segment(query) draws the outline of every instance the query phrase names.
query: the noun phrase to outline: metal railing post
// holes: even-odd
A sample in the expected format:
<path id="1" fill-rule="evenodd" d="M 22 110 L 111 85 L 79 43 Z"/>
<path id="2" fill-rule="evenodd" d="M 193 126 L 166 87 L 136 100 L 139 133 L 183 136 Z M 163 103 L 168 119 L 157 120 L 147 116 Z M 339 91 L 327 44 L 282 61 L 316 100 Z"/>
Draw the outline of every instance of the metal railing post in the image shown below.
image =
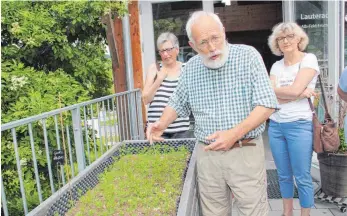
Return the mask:
<path id="1" fill-rule="evenodd" d="M 17 167 L 18 177 L 19 177 L 20 189 L 22 198 L 24 213 L 27 214 L 28 212 L 26 197 L 24 185 L 23 176 L 21 168 L 20 160 L 19 155 L 19 148 L 18 148 L 16 132 L 15 128 L 11 128 L 13 140 L 15 154 Z"/>
<path id="2" fill-rule="evenodd" d="M 72 111 L 73 131 L 75 144 L 76 151 L 76 155 L 79 173 L 85 169 L 86 165 L 84 154 L 84 147 L 82 139 L 82 131 L 81 124 L 80 111 L 80 107 L 78 107 L 72 110 Z"/>
<path id="3" fill-rule="evenodd" d="M 38 171 L 37 162 L 35 151 L 33 135 L 32 130 L 32 125 L 30 122 L 28 125 L 30 141 L 32 153 L 33 161 L 34 165 L 34 169 L 36 182 L 38 194 L 40 203 L 44 202 L 43 201 L 42 197 L 41 188 L 40 180 Z"/>
<path id="4" fill-rule="evenodd" d="M 60 141 L 59 131 L 58 124 L 57 115 L 54 115 L 54 119 L 56 134 L 56 139 L 58 150 L 61 150 Z M 65 175 L 63 166 L 64 165 L 60 166 L 61 170 L 61 176 L 63 184 L 64 186 L 65 184 Z M 64 150 L 65 152 L 65 149 Z"/>
<path id="5" fill-rule="evenodd" d="M 137 114 L 138 118 L 137 116 L 138 123 L 139 129 L 138 127 L 139 138 L 140 140 L 144 140 L 145 139 L 144 132 L 143 118 L 142 113 L 142 102 L 141 93 L 140 91 L 136 91 L 135 94 L 137 102 Z"/>
<path id="6" fill-rule="evenodd" d="M 130 94 L 130 111 L 131 115 L 130 116 L 132 132 L 132 139 L 139 139 L 139 133 L 137 125 L 137 120 L 136 122 L 137 116 L 136 98 L 136 91 L 131 93 Z"/>
<path id="7" fill-rule="evenodd" d="M 72 150 L 70 136 L 69 126 L 67 124 L 66 126 L 66 134 L 68 147 L 69 155 L 70 165 L 71 169 L 71 173 L 72 177 L 75 177 L 74 170 L 74 164 L 72 154 Z"/>
<path id="8" fill-rule="evenodd" d="M 5 216 L 8 216 L 9 215 L 8 211 L 7 204 L 6 196 L 3 183 L 2 177 L 0 174 L 1 190 L 1 200 L 3 211 Z"/>
<path id="9" fill-rule="evenodd" d="M 84 120 L 85 136 L 85 140 L 87 144 L 88 160 L 88 165 L 92 164 L 91 163 L 90 156 L 90 147 L 89 143 L 88 128 L 87 121 L 86 106 L 83 107 L 84 116 Z"/>

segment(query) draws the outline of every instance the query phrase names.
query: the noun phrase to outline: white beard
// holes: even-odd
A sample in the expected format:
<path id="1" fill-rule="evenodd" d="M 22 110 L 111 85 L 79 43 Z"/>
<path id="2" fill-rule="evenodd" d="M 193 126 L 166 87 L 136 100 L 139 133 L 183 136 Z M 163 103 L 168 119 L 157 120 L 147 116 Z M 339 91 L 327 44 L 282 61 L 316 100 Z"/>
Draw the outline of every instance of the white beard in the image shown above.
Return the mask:
<path id="1" fill-rule="evenodd" d="M 214 52 L 207 55 L 201 54 L 199 53 L 200 56 L 202 60 L 204 65 L 209 68 L 212 69 L 217 69 L 223 66 L 226 62 L 228 58 L 228 52 L 229 52 L 228 48 L 228 44 L 226 41 L 225 44 L 222 50 L 218 50 Z M 210 57 L 216 55 L 218 55 L 221 54 L 219 58 L 220 59 L 212 60 L 210 58 Z"/>

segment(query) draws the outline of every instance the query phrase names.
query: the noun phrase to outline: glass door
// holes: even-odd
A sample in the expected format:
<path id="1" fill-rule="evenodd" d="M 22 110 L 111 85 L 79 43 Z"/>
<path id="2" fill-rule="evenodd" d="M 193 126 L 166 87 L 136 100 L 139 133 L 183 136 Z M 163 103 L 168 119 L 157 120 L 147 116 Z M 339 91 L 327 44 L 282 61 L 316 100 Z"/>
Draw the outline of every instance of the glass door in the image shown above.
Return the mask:
<path id="1" fill-rule="evenodd" d="M 305 31 L 308 35 L 310 42 L 307 48 L 306 52 L 314 53 L 317 57 L 320 66 L 322 82 L 324 87 L 326 99 L 329 106 L 329 111 L 334 119 L 338 119 L 338 103 L 336 90 L 338 83 L 338 78 L 340 73 L 340 69 L 342 65 L 340 54 L 340 43 L 341 39 L 340 34 L 339 15 L 340 17 L 339 8 L 342 4 L 338 1 L 294 1 L 294 14 L 295 20 Z M 322 107 L 322 100 L 317 100 L 315 104 L 321 121 L 324 117 L 324 111 Z M 318 83 L 316 88 L 320 89 Z"/>
<path id="2" fill-rule="evenodd" d="M 198 10 L 202 10 L 202 1 L 185 1 L 183 2 L 172 2 L 152 3 L 152 13 L 153 19 L 154 35 L 153 39 L 155 43 L 159 35 L 164 32 L 170 32 L 176 35 L 179 41 L 180 50 L 178 60 L 184 63 L 188 61 L 192 57 L 197 53 L 189 46 L 188 42 L 189 40 L 185 29 L 187 21 L 191 13 Z M 156 60 L 160 62 L 160 57 L 156 51 Z"/>

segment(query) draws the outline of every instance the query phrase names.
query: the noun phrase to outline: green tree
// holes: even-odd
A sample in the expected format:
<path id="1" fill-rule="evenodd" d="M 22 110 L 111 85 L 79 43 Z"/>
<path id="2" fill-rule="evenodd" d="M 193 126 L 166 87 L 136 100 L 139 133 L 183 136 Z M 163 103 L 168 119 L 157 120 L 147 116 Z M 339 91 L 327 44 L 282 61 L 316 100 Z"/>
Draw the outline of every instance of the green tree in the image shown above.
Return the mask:
<path id="1" fill-rule="evenodd" d="M 48 1 L 3 1 L 1 7 L 1 55 L 2 70 L 1 87 L 2 123 L 5 123 L 80 102 L 109 94 L 112 83 L 111 73 L 112 69 L 111 60 L 105 56 L 105 49 L 107 45 L 105 27 L 101 21 L 103 16 L 110 13 L 114 16 L 123 16 L 127 11 L 127 1 L 62 1 L 58 2 Z M 4 183 L 10 215 L 23 215 L 23 210 L 11 132 L 5 130 L 2 134 L 1 162 Z M 30 145 L 28 134 L 28 127 L 16 127 L 20 159 L 29 211 L 39 204 Z M 44 199 L 51 195 L 44 144 L 42 122 L 38 121 L 32 124 L 36 156 Z M 50 151 L 57 148 L 53 118 L 48 118 L 46 122 Z M 57 179 L 57 171 L 53 170 L 54 178 Z M 70 119 L 67 114 L 64 119 L 67 123 Z M 60 186 L 55 182 L 56 189 Z"/>
<path id="2" fill-rule="evenodd" d="M 123 15 L 126 11 L 125 3 L 121 1 L 113 2 L 92 1 L 42 2 L 17 1 L 15 2 L 3 2 L 2 7 L 2 61 L 14 60 L 22 62 L 26 66 L 30 66 L 37 70 L 41 70 L 45 72 L 55 71 L 59 69 L 70 75 L 84 87 L 92 97 L 98 97 L 107 94 L 112 81 L 110 75 L 111 65 L 110 60 L 104 56 L 106 43 L 105 28 L 101 22 L 101 17 L 105 14 L 111 11 L 116 11 L 118 15 Z"/>

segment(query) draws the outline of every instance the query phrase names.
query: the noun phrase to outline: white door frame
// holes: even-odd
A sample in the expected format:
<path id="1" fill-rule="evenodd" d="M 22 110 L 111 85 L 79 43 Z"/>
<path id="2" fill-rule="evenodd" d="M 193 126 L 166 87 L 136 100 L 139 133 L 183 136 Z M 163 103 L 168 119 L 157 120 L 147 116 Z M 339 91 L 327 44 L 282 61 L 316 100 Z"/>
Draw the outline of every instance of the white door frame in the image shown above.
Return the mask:
<path id="1" fill-rule="evenodd" d="M 339 27 L 339 15 L 340 17 L 339 9 L 344 1 L 328 1 L 328 61 L 328 78 L 329 76 L 328 83 L 328 89 L 326 97 L 327 97 L 327 102 L 333 104 L 330 111 L 332 116 L 336 121 L 338 118 L 339 110 L 338 101 L 339 103 L 339 98 L 337 94 L 337 89 L 339 81 L 339 76 L 341 72 L 343 61 L 341 62 L 340 52 L 341 46 L 344 46 L 344 44 L 341 44 L 342 40 Z M 341 25 L 341 28 L 344 28 L 344 25 Z"/>
<path id="2" fill-rule="evenodd" d="M 282 5 L 283 21 L 286 22 L 293 22 L 295 21 L 294 12 L 294 1 L 292 0 L 284 0 L 282 1 Z"/>

